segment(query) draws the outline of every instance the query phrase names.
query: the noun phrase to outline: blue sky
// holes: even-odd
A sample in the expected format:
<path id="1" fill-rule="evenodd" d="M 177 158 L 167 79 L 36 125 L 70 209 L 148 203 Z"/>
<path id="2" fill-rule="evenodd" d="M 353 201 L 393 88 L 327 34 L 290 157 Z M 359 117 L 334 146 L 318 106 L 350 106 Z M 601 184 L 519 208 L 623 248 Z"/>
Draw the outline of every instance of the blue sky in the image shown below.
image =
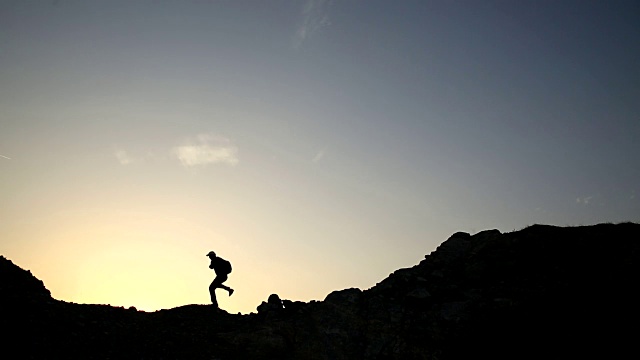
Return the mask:
<path id="1" fill-rule="evenodd" d="M 220 304 L 231 311 L 250 312 L 272 292 L 293 300 L 322 299 L 329 291 L 350 287 L 370 288 L 397 268 L 414 265 L 455 231 L 511 230 L 538 223 L 566 226 L 640 220 L 640 141 L 640 5 L 634 1 L 293 1 L 60 1 L 0 1 L 0 253 L 37 274 L 58 299 L 155 309 L 208 301 L 207 287 L 212 277 L 205 254 L 212 249 L 235 264 L 229 285 L 239 290 Z"/>

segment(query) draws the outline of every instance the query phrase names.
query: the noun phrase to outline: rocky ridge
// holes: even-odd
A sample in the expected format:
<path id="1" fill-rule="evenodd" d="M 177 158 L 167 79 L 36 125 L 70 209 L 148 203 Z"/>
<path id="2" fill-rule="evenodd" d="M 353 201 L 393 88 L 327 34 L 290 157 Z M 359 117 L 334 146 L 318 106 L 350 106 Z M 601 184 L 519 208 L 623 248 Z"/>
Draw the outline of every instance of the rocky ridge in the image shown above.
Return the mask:
<path id="1" fill-rule="evenodd" d="M 624 223 L 574 227 L 535 225 L 510 233 L 488 230 L 472 235 L 460 232 L 453 235 L 417 265 L 396 271 L 372 288 L 364 291 L 354 288 L 332 292 L 322 301 L 305 302 L 282 300 L 275 294 L 258 306 L 258 314 L 234 315 L 203 305 L 189 305 L 150 313 L 104 305 L 81 305 L 54 300 L 42 282 L 4 257 L 0 257 L 0 313 L 4 335 L 0 337 L 3 351 L 16 354 L 21 358 L 173 359 L 178 358 L 211 359 L 457 359 L 473 357 L 509 358 L 620 357 L 635 352 L 635 326 L 640 318 L 639 299 L 636 288 L 640 281 L 640 224 Z"/>

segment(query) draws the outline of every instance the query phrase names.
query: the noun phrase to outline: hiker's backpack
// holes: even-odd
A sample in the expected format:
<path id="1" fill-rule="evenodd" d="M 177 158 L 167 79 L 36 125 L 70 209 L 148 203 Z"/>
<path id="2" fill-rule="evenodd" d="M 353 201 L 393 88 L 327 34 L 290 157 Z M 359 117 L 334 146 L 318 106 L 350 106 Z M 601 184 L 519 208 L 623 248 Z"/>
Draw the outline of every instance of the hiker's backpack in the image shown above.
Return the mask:
<path id="1" fill-rule="evenodd" d="M 218 264 L 218 269 L 221 273 L 228 274 L 232 271 L 232 267 L 230 262 L 224 259 L 220 258 L 219 257 Z"/>

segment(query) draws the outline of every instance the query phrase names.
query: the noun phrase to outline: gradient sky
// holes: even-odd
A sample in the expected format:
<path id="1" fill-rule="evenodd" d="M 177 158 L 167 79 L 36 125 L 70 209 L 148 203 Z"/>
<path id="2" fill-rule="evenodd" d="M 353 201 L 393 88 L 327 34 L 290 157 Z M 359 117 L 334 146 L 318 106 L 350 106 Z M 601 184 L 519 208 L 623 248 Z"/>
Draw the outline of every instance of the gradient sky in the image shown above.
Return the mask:
<path id="1" fill-rule="evenodd" d="M 231 298 L 219 290 L 220 307 L 232 312 L 250 313 L 273 292 L 292 300 L 322 300 L 330 291 L 353 287 L 368 289 L 398 268 L 413 266 L 455 231 L 475 232 L 494 228 L 507 232 L 538 223 L 564 226 L 640 220 L 640 1 L 428 1 L 285 0 L 275 1 L 176 1 L 0 0 L 0 253 L 42 280 L 57 300 L 131 307 L 149 311 L 208 301 L 208 286 L 214 276 L 205 254 L 212 249 L 235 266 L 227 284 L 237 290 Z"/>

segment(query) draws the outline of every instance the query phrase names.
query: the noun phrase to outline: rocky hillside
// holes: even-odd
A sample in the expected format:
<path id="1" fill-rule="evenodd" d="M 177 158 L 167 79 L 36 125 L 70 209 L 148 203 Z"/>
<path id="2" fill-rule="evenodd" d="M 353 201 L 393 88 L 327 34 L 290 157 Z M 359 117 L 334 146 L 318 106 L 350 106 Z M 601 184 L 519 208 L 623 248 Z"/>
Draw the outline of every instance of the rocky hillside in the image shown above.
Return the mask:
<path id="1" fill-rule="evenodd" d="M 0 313 L 4 335 L 0 343 L 5 354 L 18 354 L 16 358 L 151 359 L 460 359 L 468 358 L 519 359 L 598 357 L 619 358 L 636 353 L 639 296 L 636 289 L 640 283 L 640 224 L 624 223 L 565 228 L 541 225 L 535 225 L 519 231 L 503 234 L 494 229 L 476 234 L 456 233 L 414 267 L 398 270 L 369 290 L 349 289 L 332 292 L 324 301 L 307 303 L 280 299 L 275 294 L 258 306 L 258 314 L 234 315 L 202 305 L 191 305 L 150 313 L 101 305 L 82 305 L 53 300 L 42 282 L 4 258 L 0 258 Z"/>

